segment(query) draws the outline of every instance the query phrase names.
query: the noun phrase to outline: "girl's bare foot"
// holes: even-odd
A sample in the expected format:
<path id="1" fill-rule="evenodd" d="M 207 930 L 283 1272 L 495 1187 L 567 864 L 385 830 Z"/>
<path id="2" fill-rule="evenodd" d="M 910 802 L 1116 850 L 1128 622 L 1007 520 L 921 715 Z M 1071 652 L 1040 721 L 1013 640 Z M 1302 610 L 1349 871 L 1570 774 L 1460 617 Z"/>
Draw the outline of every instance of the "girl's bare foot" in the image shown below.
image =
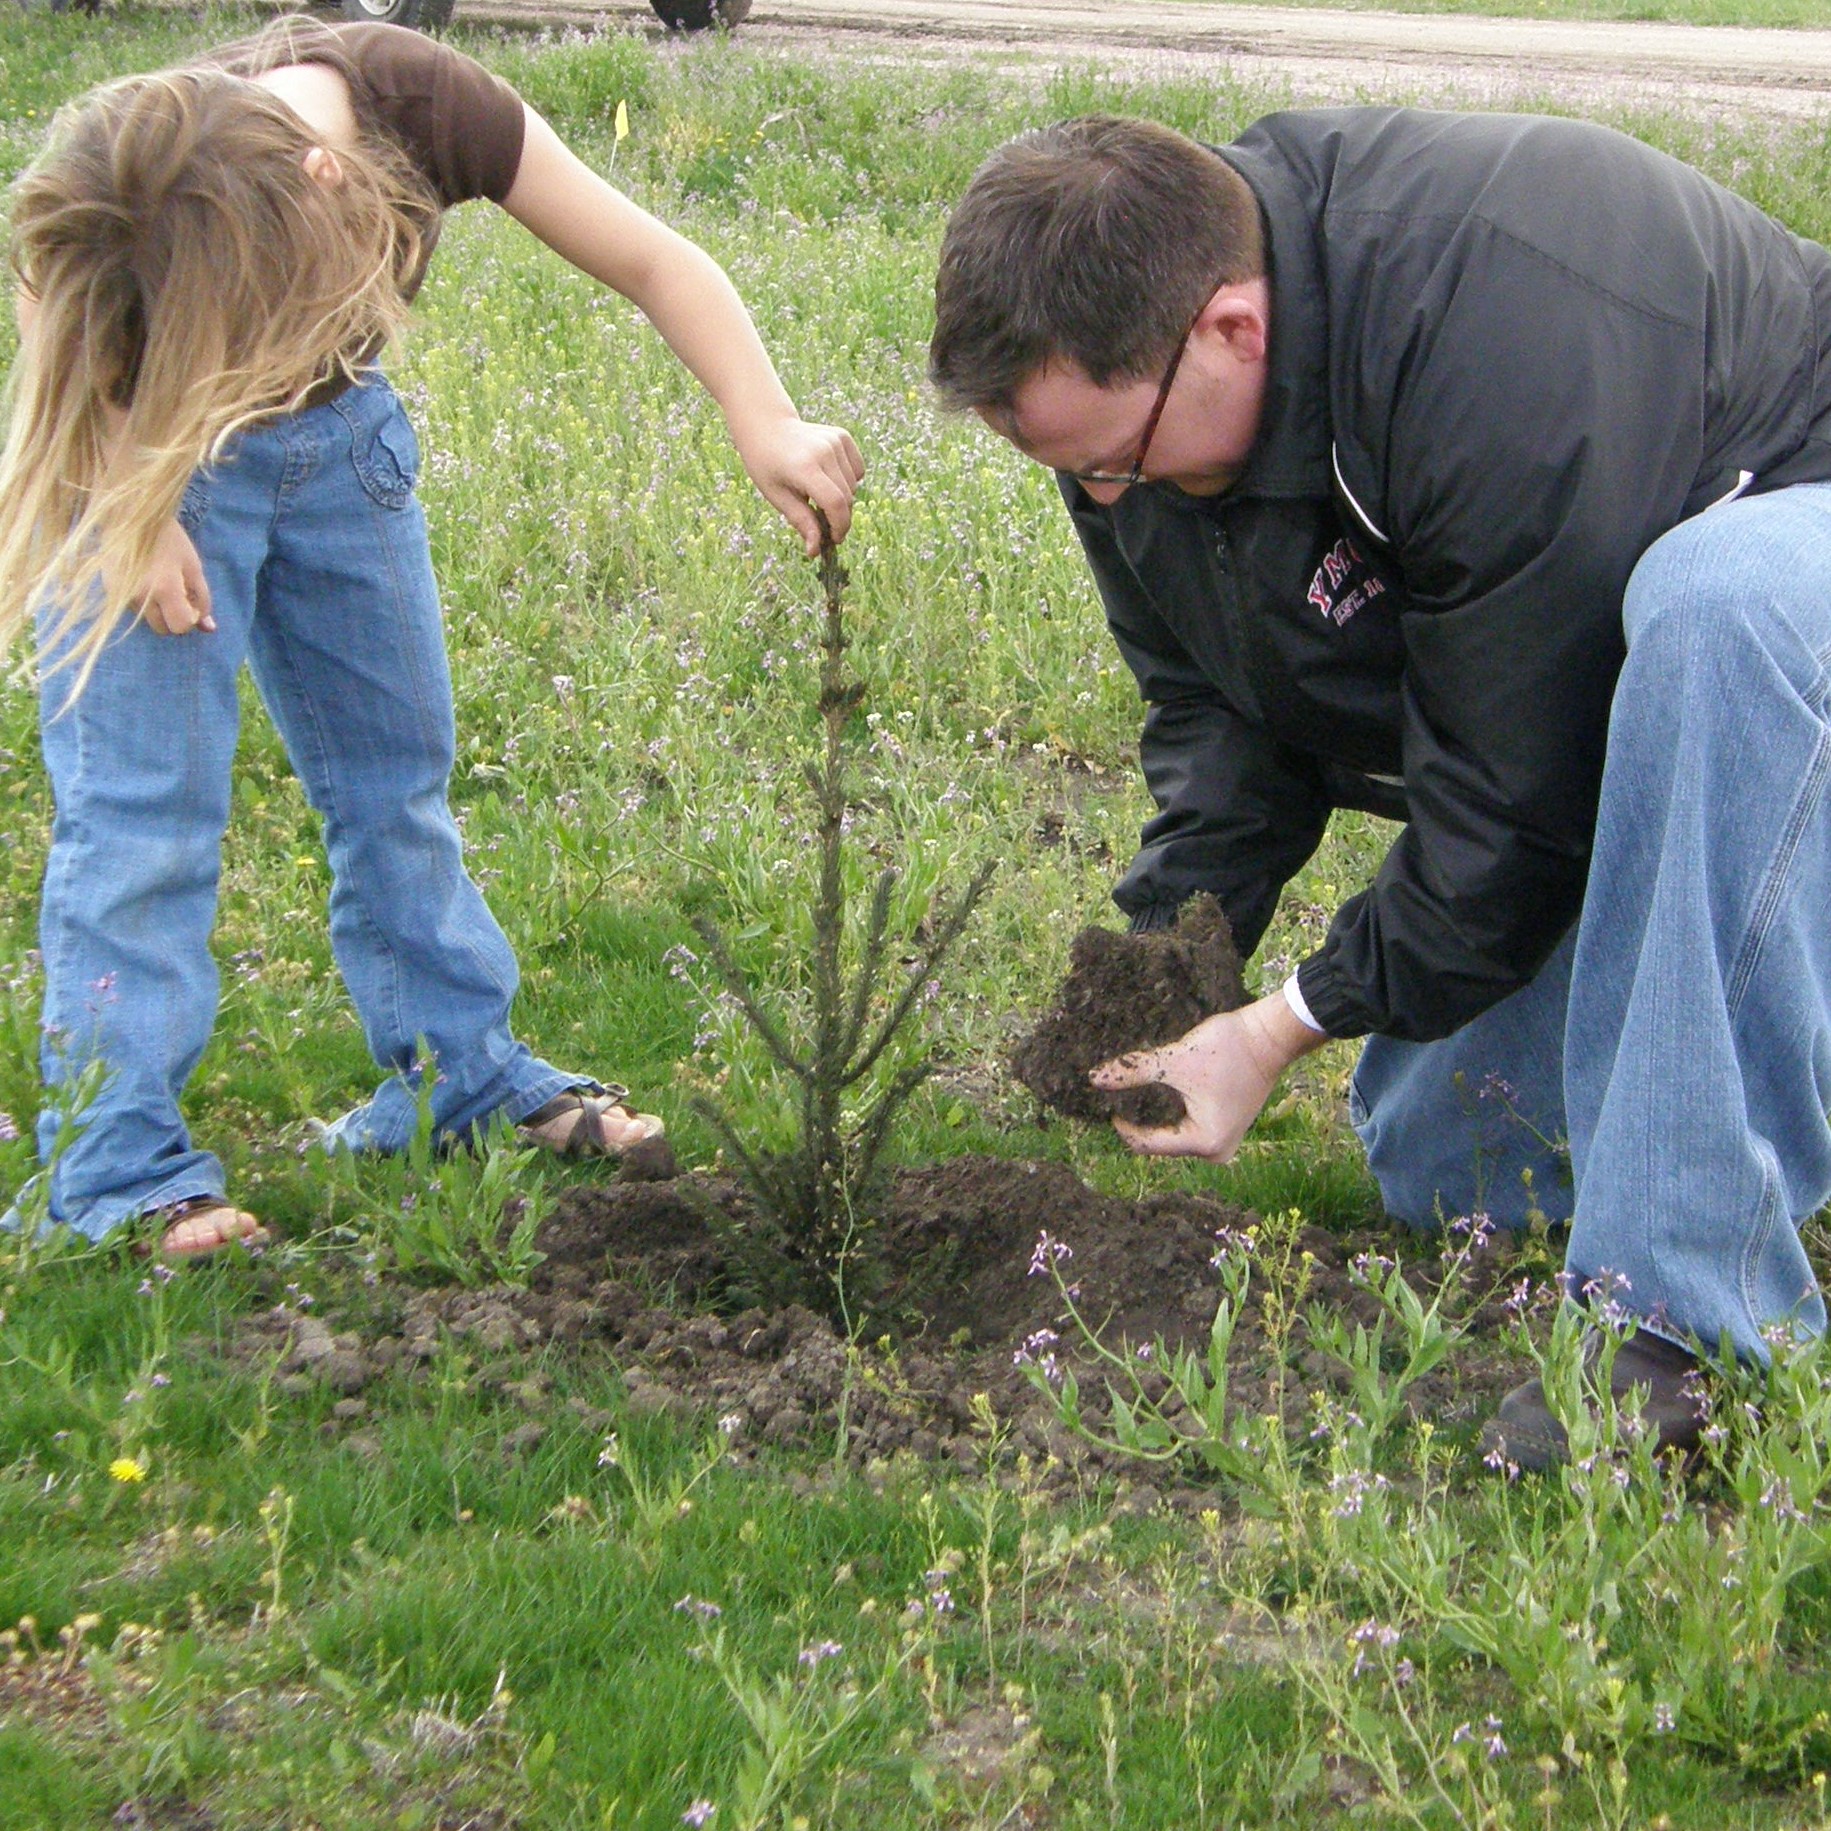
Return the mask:
<path id="1" fill-rule="evenodd" d="M 170 1218 L 159 1244 L 157 1256 L 164 1261 L 181 1261 L 205 1257 L 231 1245 L 253 1246 L 265 1243 L 270 1237 L 256 1217 L 218 1198 L 202 1196 L 177 1203 L 163 1211 Z"/>

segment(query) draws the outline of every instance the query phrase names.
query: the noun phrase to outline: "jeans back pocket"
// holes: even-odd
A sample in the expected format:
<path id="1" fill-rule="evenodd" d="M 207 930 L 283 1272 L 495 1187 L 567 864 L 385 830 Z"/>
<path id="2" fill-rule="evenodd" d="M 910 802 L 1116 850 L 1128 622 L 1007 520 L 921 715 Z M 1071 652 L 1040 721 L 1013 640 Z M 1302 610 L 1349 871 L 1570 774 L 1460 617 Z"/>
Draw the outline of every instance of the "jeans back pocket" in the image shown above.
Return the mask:
<path id="1" fill-rule="evenodd" d="M 404 508 L 414 490 L 421 465 L 417 438 L 403 408 L 385 382 L 372 382 L 346 392 L 332 403 L 350 427 L 352 464 L 365 492 L 378 504 L 393 511 Z"/>

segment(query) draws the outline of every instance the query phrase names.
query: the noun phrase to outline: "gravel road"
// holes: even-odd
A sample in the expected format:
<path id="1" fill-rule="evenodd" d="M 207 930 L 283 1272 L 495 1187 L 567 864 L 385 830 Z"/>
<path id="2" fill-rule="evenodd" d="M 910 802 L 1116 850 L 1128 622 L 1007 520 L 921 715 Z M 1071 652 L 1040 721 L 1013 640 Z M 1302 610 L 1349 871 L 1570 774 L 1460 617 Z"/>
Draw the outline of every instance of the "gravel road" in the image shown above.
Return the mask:
<path id="1" fill-rule="evenodd" d="M 1220 3 L 1216 0 L 756 0 L 742 40 L 784 56 L 941 63 L 990 55 L 1018 73 L 1092 61 L 1145 74 L 1213 72 L 1289 86 L 1304 101 L 1392 94 L 1489 106 L 1548 96 L 1583 105 L 1690 105 L 1707 114 L 1750 113 L 1782 119 L 1831 121 L 1831 30 L 1796 31 L 1396 14 Z M 662 32 L 644 0 L 460 0 L 463 17 L 542 24 L 603 21 L 623 29 Z"/>

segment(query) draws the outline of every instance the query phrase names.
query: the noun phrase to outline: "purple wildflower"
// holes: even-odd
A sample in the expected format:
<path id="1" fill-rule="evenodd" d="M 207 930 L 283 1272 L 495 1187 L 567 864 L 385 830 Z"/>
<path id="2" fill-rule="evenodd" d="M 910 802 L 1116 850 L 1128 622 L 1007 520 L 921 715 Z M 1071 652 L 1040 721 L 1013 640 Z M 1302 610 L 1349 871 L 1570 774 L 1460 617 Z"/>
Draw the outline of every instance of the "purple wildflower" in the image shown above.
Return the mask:
<path id="1" fill-rule="evenodd" d="M 1257 1238 L 1253 1229 L 1237 1230 L 1223 1227 L 1215 1231 L 1216 1252 L 1210 1263 L 1217 1267 L 1233 1256 L 1250 1257 Z"/>
<path id="2" fill-rule="evenodd" d="M 1773 1514 L 1776 1519 L 1798 1522 L 1805 1520 L 1806 1515 L 1795 1503 L 1790 1483 L 1784 1477 L 1776 1477 L 1760 1495 L 1759 1505 Z"/>
<path id="3" fill-rule="evenodd" d="M 1350 1640 L 1357 1648 L 1351 1676 L 1358 1677 L 1369 1667 L 1369 1648 L 1387 1650 L 1396 1645 L 1401 1637 L 1397 1629 L 1370 1618 L 1351 1633 Z"/>
<path id="4" fill-rule="evenodd" d="M 1047 1351 L 1055 1346 L 1059 1339 L 1057 1332 L 1043 1327 L 1031 1333 L 1013 1354 L 1013 1364 L 1021 1368 L 1037 1364 L 1039 1358 L 1048 1358 Z"/>
<path id="5" fill-rule="evenodd" d="M 1345 1519 L 1359 1517 L 1365 1498 L 1369 1493 L 1382 1490 L 1388 1486 L 1387 1480 L 1383 1475 L 1375 1474 L 1371 1476 L 1359 1469 L 1350 1469 L 1331 1478 L 1330 1491 L 1340 1497 L 1332 1510 L 1335 1517 Z"/>
<path id="6" fill-rule="evenodd" d="M 1606 1301 L 1631 1292 L 1632 1286 L 1627 1276 L 1616 1272 L 1604 1265 L 1595 1277 L 1585 1282 L 1581 1288 L 1581 1294 L 1586 1301 L 1593 1303 Z"/>

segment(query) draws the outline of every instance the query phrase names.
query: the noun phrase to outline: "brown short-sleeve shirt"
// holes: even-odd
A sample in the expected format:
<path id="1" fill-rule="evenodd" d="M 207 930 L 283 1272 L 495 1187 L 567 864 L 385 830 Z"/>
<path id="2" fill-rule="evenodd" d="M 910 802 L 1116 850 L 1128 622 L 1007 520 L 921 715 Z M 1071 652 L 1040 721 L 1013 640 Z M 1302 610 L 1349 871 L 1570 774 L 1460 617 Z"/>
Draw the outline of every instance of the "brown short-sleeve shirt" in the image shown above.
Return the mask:
<path id="1" fill-rule="evenodd" d="M 298 18 L 212 55 L 208 61 L 237 75 L 252 76 L 292 63 L 322 63 L 338 71 L 350 85 L 355 112 L 364 132 L 387 132 L 426 181 L 442 209 L 479 197 L 502 203 L 514 183 L 522 151 L 526 115 L 516 90 L 472 59 L 417 31 L 381 23 L 324 24 Z"/>
<path id="2" fill-rule="evenodd" d="M 441 211 L 479 197 L 502 203 L 515 183 L 523 147 L 526 112 L 516 90 L 470 58 L 418 32 L 382 23 L 327 24 L 290 16 L 249 39 L 217 50 L 202 61 L 233 75 L 251 77 L 294 64 L 320 63 L 338 72 L 347 84 L 361 136 L 387 135 L 426 184 L 432 208 L 422 225 L 418 265 L 402 280 L 402 292 L 409 300 L 418 292 L 439 236 Z M 348 385 L 339 372 L 319 382 L 304 398 L 304 406 L 321 405 Z"/>

